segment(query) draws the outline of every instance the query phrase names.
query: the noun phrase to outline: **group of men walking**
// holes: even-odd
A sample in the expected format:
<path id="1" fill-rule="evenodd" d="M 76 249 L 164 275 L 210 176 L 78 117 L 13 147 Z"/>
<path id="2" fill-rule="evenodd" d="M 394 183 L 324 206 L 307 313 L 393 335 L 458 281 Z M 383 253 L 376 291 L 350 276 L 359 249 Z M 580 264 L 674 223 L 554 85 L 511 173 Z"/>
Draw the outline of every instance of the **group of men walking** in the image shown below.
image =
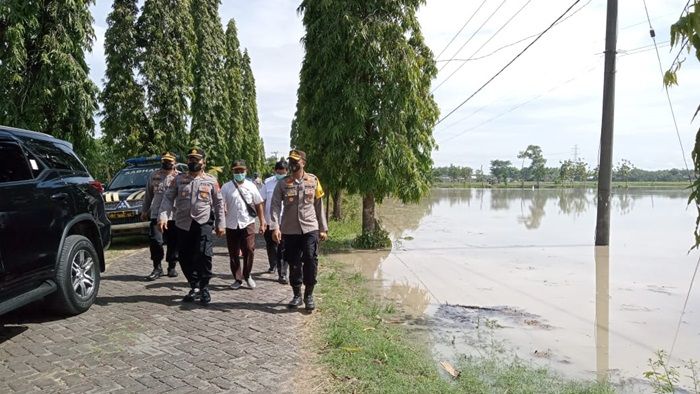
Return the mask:
<path id="1" fill-rule="evenodd" d="M 256 234 L 264 234 L 269 264 L 268 273 L 278 272 L 278 282 L 292 285 L 293 297 L 287 306 L 297 308 L 304 304 L 307 310 L 315 309 L 313 290 L 316 283 L 318 261 L 317 252 L 319 241 L 327 239 L 327 227 L 322 200 L 324 192 L 317 177 L 304 171 L 307 155 L 301 150 L 291 150 L 287 161 L 281 160 L 275 164 L 275 174 L 266 179 L 259 190 L 256 184 L 247 179 L 247 164 L 242 160 L 235 160 L 231 167 L 231 179 L 220 188 L 216 178 L 206 173 L 206 154 L 202 149 L 192 148 L 187 155 L 188 172 L 181 173 L 175 168 L 176 156 L 168 151 L 161 156 L 161 169 L 154 171 L 148 181 L 141 215 L 144 220 L 150 218 L 150 247 L 153 271 L 145 280 L 155 280 L 166 274 L 170 277 L 178 276 L 175 266 L 178 261 L 190 288 L 182 302 L 200 301 L 204 306 L 212 302 L 208 284 L 212 276 L 213 233 L 221 237 L 225 236 L 230 260 L 230 269 L 235 279 L 230 288 L 239 289 L 245 284 L 253 290 L 257 285 L 251 275 L 253 266 Z M 168 264 L 167 273 L 162 270 L 163 258 Z M 260 225 L 256 232 L 256 217 Z M 303 284 L 304 288 L 303 299 L 301 289 Z"/>

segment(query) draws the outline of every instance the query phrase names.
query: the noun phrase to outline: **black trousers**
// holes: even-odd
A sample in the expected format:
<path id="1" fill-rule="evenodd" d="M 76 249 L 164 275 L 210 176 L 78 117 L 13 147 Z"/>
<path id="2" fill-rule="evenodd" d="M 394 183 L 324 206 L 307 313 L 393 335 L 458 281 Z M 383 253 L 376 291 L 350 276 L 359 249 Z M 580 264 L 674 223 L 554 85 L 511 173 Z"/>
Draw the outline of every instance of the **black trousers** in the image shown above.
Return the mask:
<path id="1" fill-rule="evenodd" d="M 193 221 L 188 232 L 177 227 L 178 239 L 178 249 L 181 268 L 192 289 L 197 288 L 203 289 L 207 288 L 212 274 L 213 238 L 212 234 L 213 226 L 213 219 L 203 225 Z"/>
<path id="2" fill-rule="evenodd" d="M 151 219 L 149 228 L 150 250 L 150 255 L 153 262 L 154 268 L 159 268 L 164 257 L 168 264 L 168 269 L 175 268 L 178 260 L 177 239 L 177 233 L 174 220 L 168 221 L 168 229 L 163 232 L 159 230 L 157 219 Z M 165 253 L 164 244 L 167 248 L 167 253 Z"/>
<path id="3" fill-rule="evenodd" d="M 316 284 L 317 269 L 318 265 L 317 251 L 319 239 L 319 231 L 313 231 L 303 234 L 283 234 L 282 238 L 284 245 L 284 255 L 289 265 L 290 271 L 290 285 L 293 287 L 299 287 L 303 284 L 308 287 Z"/>
<path id="4" fill-rule="evenodd" d="M 272 240 L 272 236 L 273 230 L 268 229 L 264 232 L 264 236 L 269 265 L 269 269 L 277 269 L 278 275 L 280 277 L 287 275 L 288 267 L 287 261 L 284 257 L 284 244 L 283 240 L 278 244 Z"/>

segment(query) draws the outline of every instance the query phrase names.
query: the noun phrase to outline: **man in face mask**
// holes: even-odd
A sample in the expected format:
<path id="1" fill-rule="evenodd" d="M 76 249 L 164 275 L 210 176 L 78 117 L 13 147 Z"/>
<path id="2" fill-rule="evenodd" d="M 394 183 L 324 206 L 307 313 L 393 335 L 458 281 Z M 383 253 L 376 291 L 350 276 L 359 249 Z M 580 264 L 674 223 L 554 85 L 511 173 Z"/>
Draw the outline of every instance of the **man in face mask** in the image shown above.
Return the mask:
<path id="1" fill-rule="evenodd" d="M 171 229 L 161 233 L 158 224 L 158 220 L 159 208 L 161 203 L 166 189 L 174 182 L 175 178 L 180 172 L 175 169 L 176 159 L 175 154 L 168 152 L 164 152 L 161 157 L 161 168 L 153 172 L 149 177 L 146 187 L 145 195 L 141 211 L 141 219 L 146 220 L 150 219 L 149 236 L 150 240 L 150 254 L 153 265 L 153 271 L 145 279 L 151 281 L 155 280 L 163 275 L 162 262 L 164 256 L 168 264 L 167 276 L 173 277 L 177 276 L 176 266 L 178 258 L 176 242 L 176 235 L 172 213 L 167 219 L 171 225 Z M 164 244 L 167 245 L 167 255 L 164 250 Z"/>
<path id="2" fill-rule="evenodd" d="M 231 288 L 239 290 L 244 280 L 250 289 L 257 287 L 251 275 L 254 260 L 255 240 L 255 218 L 260 217 L 260 234 L 264 231 L 266 225 L 262 204 L 263 200 L 255 184 L 246 178 L 247 166 L 245 160 L 235 160 L 232 167 L 233 180 L 224 184 L 221 191 L 226 209 L 226 237 L 231 269 L 234 279 Z M 244 262 L 241 268 L 241 254 Z"/>
<path id="3" fill-rule="evenodd" d="M 272 239 L 272 230 L 268 227 L 264 233 L 269 264 L 269 268 L 267 272 L 271 274 L 277 270 L 279 283 L 284 284 L 288 283 L 287 273 L 288 269 L 286 260 L 283 257 L 283 242 L 275 243 Z M 274 175 L 269 177 L 265 180 L 260 192 L 265 202 L 265 219 L 268 224 L 271 220 L 271 205 L 273 193 L 278 182 L 286 177 L 288 165 L 286 161 L 282 159 L 275 164 L 274 171 Z"/>
<path id="4" fill-rule="evenodd" d="M 293 291 L 293 297 L 287 307 L 292 308 L 297 308 L 302 305 L 301 289 L 302 283 L 305 287 L 303 301 L 307 312 L 315 309 L 313 292 L 316 281 L 318 260 L 317 251 L 319 241 L 327 238 L 327 227 L 322 200 L 324 193 L 319 180 L 315 175 L 305 172 L 306 156 L 305 152 L 294 149 L 289 154 L 289 166 L 292 173 L 277 184 L 272 196 L 271 209 L 271 220 L 272 238 L 275 243 L 284 242 L 285 256 L 290 268 L 290 281 Z"/>
<path id="5" fill-rule="evenodd" d="M 191 291 L 183 298 L 183 302 L 192 302 L 199 299 L 203 305 L 209 304 L 211 300 L 208 286 L 212 273 L 212 264 L 213 248 L 212 231 L 215 227 L 217 236 L 223 236 L 225 227 L 224 216 L 224 207 L 217 179 L 204 172 L 205 160 L 205 153 L 202 149 L 194 148 L 188 152 L 188 173 L 179 174 L 165 193 L 159 211 L 159 225 L 162 231 L 169 229 L 168 218 L 175 207 L 174 222 L 177 233 L 179 258 L 182 270 L 189 283 Z"/>

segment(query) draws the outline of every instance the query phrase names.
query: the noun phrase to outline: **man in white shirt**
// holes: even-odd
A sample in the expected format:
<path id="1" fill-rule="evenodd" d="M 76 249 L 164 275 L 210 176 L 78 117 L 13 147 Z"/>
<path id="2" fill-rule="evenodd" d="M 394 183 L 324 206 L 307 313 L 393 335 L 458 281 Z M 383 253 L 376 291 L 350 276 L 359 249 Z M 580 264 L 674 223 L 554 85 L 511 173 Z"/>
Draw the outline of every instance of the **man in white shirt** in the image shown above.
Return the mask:
<path id="1" fill-rule="evenodd" d="M 249 288 L 253 289 L 256 285 L 251 276 L 254 258 L 255 240 L 255 217 L 260 218 L 260 233 L 263 233 L 266 226 L 263 208 L 263 200 L 255 184 L 246 178 L 247 165 L 244 160 L 235 160 L 232 166 L 233 175 L 234 179 L 222 185 L 221 191 L 225 205 L 226 238 L 230 261 L 231 270 L 235 280 L 230 288 L 239 289 L 242 285 L 244 279 Z M 238 271 L 242 272 L 241 277 L 237 276 Z M 241 257 L 244 261 L 241 268 Z"/>
<path id="2" fill-rule="evenodd" d="M 283 258 L 283 242 L 275 243 L 272 239 L 272 231 L 268 227 L 264 233 L 269 264 L 269 268 L 267 272 L 271 274 L 277 270 L 279 283 L 284 284 L 288 283 L 287 275 L 288 269 L 288 264 Z M 271 219 L 271 204 L 272 196 L 278 181 L 286 177 L 288 170 L 288 163 L 283 159 L 276 163 L 274 168 L 275 174 L 265 180 L 260 192 L 265 202 L 265 215 L 266 223 L 269 223 Z"/>

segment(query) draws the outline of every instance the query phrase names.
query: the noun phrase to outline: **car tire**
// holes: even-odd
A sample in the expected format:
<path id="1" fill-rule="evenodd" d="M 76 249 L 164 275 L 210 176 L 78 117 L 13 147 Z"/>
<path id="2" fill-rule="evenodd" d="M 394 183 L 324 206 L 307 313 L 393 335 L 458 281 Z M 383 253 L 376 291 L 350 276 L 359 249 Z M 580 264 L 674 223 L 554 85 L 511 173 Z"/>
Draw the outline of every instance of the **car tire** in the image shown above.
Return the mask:
<path id="1" fill-rule="evenodd" d="M 52 296 L 51 305 L 54 310 L 62 314 L 75 315 L 85 312 L 91 307 L 95 300 L 99 289 L 100 279 L 99 259 L 96 251 L 91 241 L 86 237 L 79 235 L 71 235 L 66 238 L 60 254 L 56 274 L 57 291 Z"/>

